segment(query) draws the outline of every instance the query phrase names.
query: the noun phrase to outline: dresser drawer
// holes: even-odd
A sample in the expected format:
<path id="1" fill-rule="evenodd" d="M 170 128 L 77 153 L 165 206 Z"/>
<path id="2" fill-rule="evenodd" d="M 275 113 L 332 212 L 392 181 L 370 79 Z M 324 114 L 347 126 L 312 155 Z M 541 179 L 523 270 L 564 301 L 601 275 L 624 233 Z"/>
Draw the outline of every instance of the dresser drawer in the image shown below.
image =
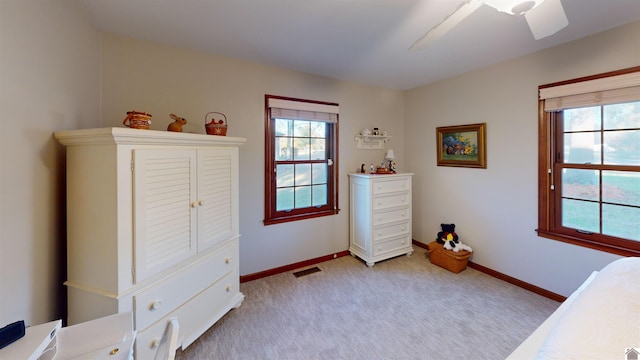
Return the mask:
<path id="1" fill-rule="evenodd" d="M 382 242 L 378 242 L 374 244 L 373 252 L 373 256 L 377 256 L 385 253 L 400 249 L 405 249 L 411 246 L 411 241 L 410 236 L 403 236 L 397 238 Z"/>
<path id="2" fill-rule="evenodd" d="M 237 240 L 208 256 L 202 261 L 161 281 L 161 283 L 133 297 L 134 318 L 136 330 L 142 330 L 166 315 L 217 280 L 230 273 L 237 268 L 235 256 L 237 252 Z"/>
<path id="3" fill-rule="evenodd" d="M 373 182 L 373 194 L 383 194 L 393 192 L 406 191 L 410 190 L 410 178 L 399 178 L 401 179 L 386 180 L 388 179 L 382 180 L 378 180 Z"/>
<path id="4" fill-rule="evenodd" d="M 178 322 L 178 344 L 184 349 L 219 319 L 231 309 L 242 301 L 243 296 L 239 291 L 239 279 L 237 274 L 233 273 L 226 276 L 169 314 L 164 318 L 147 329 L 137 333 L 134 353 L 137 359 L 153 359 L 159 343 L 166 329 L 168 319 L 177 318 Z"/>
<path id="5" fill-rule="evenodd" d="M 409 222 L 408 220 L 390 225 L 380 226 L 375 227 L 373 231 L 373 235 L 374 243 L 380 240 L 395 236 L 406 234 L 411 231 Z"/>
<path id="6" fill-rule="evenodd" d="M 376 225 L 392 222 L 396 221 L 407 220 L 411 218 L 411 214 L 409 214 L 409 207 L 404 208 L 395 210 L 385 211 L 378 211 L 373 214 L 373 224 Z"/>
<path id="7" fill-rule="evenodd" d="M 410 203 L 410 194 L 407 192 L 404 193 L 391 195 L 384 195 L 374 196 L 373 201 L 373 210 L 378 210 L 402 206 L 408 206 Z"/>

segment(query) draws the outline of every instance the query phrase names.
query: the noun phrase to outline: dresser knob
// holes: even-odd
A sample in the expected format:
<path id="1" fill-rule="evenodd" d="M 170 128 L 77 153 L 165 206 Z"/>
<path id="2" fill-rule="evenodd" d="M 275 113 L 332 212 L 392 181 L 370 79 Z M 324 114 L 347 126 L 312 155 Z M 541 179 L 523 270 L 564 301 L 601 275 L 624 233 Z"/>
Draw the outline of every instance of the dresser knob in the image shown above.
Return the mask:
<path id="1" fill-rule="evenodd" d="M 159 338 L 157 338 L 153 340 L 152 341 L 150 345 L 150 348 L 153 349 L 157 348 L 159 345 L 161 341 L 161 339 Z"/>
<path id="2" fill-rule="evenodd" d="M 227 257 L 225 260 L 225 261 L 226 264 L 230 264 L 232 260 L 232 259 L 231 257 Z"/>
<path id="3" fill-rule="evenodd" d="M 112 349 L 109 353 L 109 355 L 115 355 L 119 352 L 119 348 L 116 348 Z"/>
<path id="4" fill-rule="evenodd" d="M 230 292 L 232 288 L 231 285 L 227 285 L 225 289 L 227 292 Z"/>
<path id="5" fill-rule="evenodd" d="M 199 200 L 198 205 L 202 206 L 204 203 L 204 201 L 203 200 Z"/>
<path id="6" fill-rule="evenodd" d="M 159 309 L 161 307 L 162 303 L 161 301 L 155 301 L 150 304 L 149 309 L 150 311 L 154 311 Z"/>
<path id="7" fill-rule="evenodd" d="M 195 201 L 192 201 L 191 203 L 191 207 L 194 208 L 196 207 L 196 205 Z"/>

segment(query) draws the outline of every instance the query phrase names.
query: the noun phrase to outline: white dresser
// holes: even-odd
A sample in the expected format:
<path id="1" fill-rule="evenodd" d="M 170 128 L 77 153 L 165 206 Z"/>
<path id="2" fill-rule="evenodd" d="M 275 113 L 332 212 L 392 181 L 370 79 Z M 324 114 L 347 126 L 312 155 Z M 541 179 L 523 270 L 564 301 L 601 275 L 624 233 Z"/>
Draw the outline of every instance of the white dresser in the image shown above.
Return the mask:
<path id="1" fill-rule="evenodd" d="M 56 132 L 55 136 L 67 149 L 67 258 L 68 324 L 72 325 L 112 314 L 132 311 L 137 338 L 134 350 L 137 359 L 152 358 L 170 319 L 177 319 L 179 324 L 178 346 L 187 347 L 232 308 L 239 307 L 245 296 L 239 292 L 238 148 L 246 139 L 239 138 L 124 128 L 102 128 Z"/>
<path id="2" fill-rule="evenodd" d="M 351 255 L 359 257 L 365 261 L 368 266 L 373 266 L 376 262 L 404 254 L 411 255 L 413 251 L 412 244 L 412 212 L 411 193 L 412 173 L 402 173 L 400 174 L 349 174 L 350 180 L 350 245 L 349 250 Z"/>

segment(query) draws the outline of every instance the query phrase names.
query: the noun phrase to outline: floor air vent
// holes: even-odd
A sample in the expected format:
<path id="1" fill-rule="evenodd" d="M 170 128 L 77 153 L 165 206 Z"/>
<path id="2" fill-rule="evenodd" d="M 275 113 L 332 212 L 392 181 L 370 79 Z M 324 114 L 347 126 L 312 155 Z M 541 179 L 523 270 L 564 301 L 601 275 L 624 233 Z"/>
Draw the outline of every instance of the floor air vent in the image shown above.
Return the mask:
<path id="1" fill-rule="evenodd" d="M 292 274 L 296 277 L 300 277 L 314 273 L 321 271 L 318 267 L 313 267 L 311 268 L 295 272 Z"/>

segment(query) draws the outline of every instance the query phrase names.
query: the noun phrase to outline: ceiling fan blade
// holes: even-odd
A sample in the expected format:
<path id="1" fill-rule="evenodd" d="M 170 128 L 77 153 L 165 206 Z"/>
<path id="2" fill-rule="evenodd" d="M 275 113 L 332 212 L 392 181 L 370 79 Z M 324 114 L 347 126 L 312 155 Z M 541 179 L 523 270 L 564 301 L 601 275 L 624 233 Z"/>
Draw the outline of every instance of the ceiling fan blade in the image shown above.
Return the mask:
<path id="1" fill-rule="evenodd" d="M 568 20 L 567 18 L 560 0 L 546 0 L 537 7 L 525 13 L 525 17 L 528 24 L 535 39 L 537 40 L 554 34 L 568 25 Z"/>
<path id="2" fill-rule="evenodd" d="M 417 51 L 425 48 L 435 42 L 482 5 L 482 2 L 478 0 L 465 0 L 455 11 L 444 18 L 441 22 L 431 29 L 414 43 L 409 49 L 409 51 Z"/>

